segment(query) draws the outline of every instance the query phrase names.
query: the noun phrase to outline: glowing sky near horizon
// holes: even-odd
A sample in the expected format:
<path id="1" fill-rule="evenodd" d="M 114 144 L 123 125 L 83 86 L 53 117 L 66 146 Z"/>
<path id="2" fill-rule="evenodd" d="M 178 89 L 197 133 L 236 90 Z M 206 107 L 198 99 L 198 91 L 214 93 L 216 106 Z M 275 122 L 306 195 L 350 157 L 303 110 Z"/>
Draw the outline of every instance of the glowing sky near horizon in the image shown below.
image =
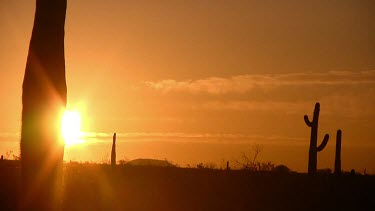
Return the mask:
<path id="1" fill-rule="evenodd" d="M 375 168 L 375 155 L 365 150 L 375 149 L 375 133 L 373 121 L 375 114 L 375 4 L 373 0 L 313 1 L 284 1 L 220 0 L 190 1 L 116 0 L 103 2 L 98 0 L 68 1 L 65 46 L 69 107 L 79 107 L 82 117 L 82 131 L 97 133 L 159 134 L 156 140 L 154 135 L 142 135 L 142 141 L 148 141 L 144 146 L 139 141 L 135 152 L 123 150 L 124 153 L 147 157 L 168 158 L 179 160 L 190 159 L 195 150 L 185 151 L 187 144 L 206 143 L 229 144 L 234 150 L 226 152 L 218 149 L 217 154 L 205 144 L 198 158 L 203 160 L 215 157 L 229 157 L 242 149 L 245 143 L 263 143 L 272 151 L 280 145 L 295 147 L 289 151 L 287 147 L 275 154 L 265 152 L 264 159 L 271 159 L 275 162 L 282 161 L 304 171 L 310 130 L 303 121 L 303 115 L 312 115 L 315 102 L 321 102 L 319 141 L 328 132 L 331 137 L 321 163 L 330 166 L 333 155 L 329 149 L 334 148 L 336 129 L 343 129 L 343 146 L 346 150 L 347 168 Z M 21 87 L 33 21 L 35 2 L 27 0 L 0 0 L 0 99 L 0 153 L 4 154 L 9 146 L 7 141 L 17 142 L 20 125 L 21 105 Z M 175 144 L 156 145 L 158 152 L 153 156 L 149 140 L 170 142 Z M 176 138 L 172 134 L 184 134 L 185 138 Z M 301 163 L 293 164 L 295 159 L 301 159 Z M 139 138 L 123 136 L 134 141 Z"/>

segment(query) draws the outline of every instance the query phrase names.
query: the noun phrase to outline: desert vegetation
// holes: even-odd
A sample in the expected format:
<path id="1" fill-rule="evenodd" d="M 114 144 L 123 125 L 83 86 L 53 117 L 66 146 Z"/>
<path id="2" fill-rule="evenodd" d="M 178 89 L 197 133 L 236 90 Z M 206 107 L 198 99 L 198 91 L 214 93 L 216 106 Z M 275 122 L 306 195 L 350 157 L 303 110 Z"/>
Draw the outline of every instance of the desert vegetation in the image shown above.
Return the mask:
<path id="1" fill-rule="evenodd" d="M 341 172 L 341 130 L 337 130 L 335 161 L 333 174 L 331 169 L 318 169 L 316 153 L 324 148 L 328 141 L 327 137 L 318 148 L 316 144 L 318 119 L 320 105 L 317 102 L 314 112 L 314 120 L 310 122 L 306 116 L 304 121 L 312 128 L 310 146 L 308 167 L 314 166 L 313 172 L 303 173 L 294 172 L 285 165 L 277 165 L 269 161 L 261 161 L 257 159 L 264 149 L 263 145 L 257 144 L 249 146 L 249 150 L 238 154 L 238 158 L 233 161 L 223 160 L 221 165 L 214 162 L 203 162 L 182 167 L 169 160 L 141 159 L 130 160 L 126 159 L 116 160 L 116 133 L 113 134 L 111 153 L 102 163 L 76 162 L 64 162 L 64 177 L 62 201 L 61 206 L 63 210 L 251 210 L 351 210 L 364 210 L 373 206 L 372 192 L 375 187 L 375 176 L 357 173 L 353 170 L 349 172 Z M 17 209 L 22 196 L 21 164 L 18 158 L 12 151 L 8 151 L 0 162 L 0 195 L 2 199 L 0 207 L 9 210 Z"/>
<path id="2" fill-rule="evenodd" d="M 20 148 L 21 154 L 21 173 L 22 198 L 20 202 L 20 208 L 26 210 L 58 210 L 60 206 L 62 173 L 62 166 L 64 150 L 64 144 L 60 137 L 61 119 L 62 114 L 65 110 L 67 98 L 67 91 L 65 73 L 64 36 L 64 31 L 66 11 L 67 4 L 66 0 L 37 0 L 34 22 L 26 65 L 22 89 L 22 122 Z"/>
<path id="3" fill-rule="evenodd" d="M 313 178 L 304 173 L 291 172 L 286 166 L 278 165 L 270 171 L 256 171 L 241 169 L 222 170 L 214 168 L 187 167 L 144 165 L 133 165 L 131 161 L 124 164 L 113 167 L 110 163 L 106 164 L 70 162 L 64 164 L 64 190 L 62 206 L 64 210 L 251 210 L 350 210 L 366 210 L 373 206 L 372 192 L 375 187 L 374 176 L 354 174 L 345 171 L 339 179 L 333 174 L 317 173 Z M 20 190 L 20 166 L 19 161 L 11 160 L 5 160 L 0 162 L 0 207 L 5 210 L 16 210 Z"/>
<path id="4" fill-rule="evenodd" d="M 67 88 L 65 74 L 65 48 L 64 43 L 67 0 L 36 0 L 36 12 L 29 47 L 22 89 L 22 121 L 19 156 L 8 150 L 0 159 L 0 210 L 36 210 L 40 211 L 55 210 L 77 211 L 82 210 L 159 210 L 163 211 L 174 210 L 346 210 L 368 210 L 375 207 L 373 193 L 375 189 L 375 176 L 357 173 L 353 168 L 350 172 L 343 172 L 341 166 L 342 130 L 338 129 L 336 135 L 334 170 L 318 168 L 318 153 L 324 150 L 329 140 L 329 134 L 325 134 L 322 142 L 318 145 L 320 104 L 316 102 L 311 120 L 304 114 L 304 122 L 311 129 L 307 168 L 307 173 L 296 172 L 284 165 L 260 160 L 259 155 L 263 149 L 263 145 L 257 144 L 249 146 L 250 150 L 243 152 L 234 160 L 223 160 L 222 164 L 207 161 L 181 166 L 167 159 L 163 160 L 140 158 L 132 160 L 124 159 L 119 160 L 116 146 L 117 134 L 113 133 L 111 149 L 101 163 L 79 162 L 63 162 L 65 144 L 60 133 L 62 116 L 67 104 Z"/>

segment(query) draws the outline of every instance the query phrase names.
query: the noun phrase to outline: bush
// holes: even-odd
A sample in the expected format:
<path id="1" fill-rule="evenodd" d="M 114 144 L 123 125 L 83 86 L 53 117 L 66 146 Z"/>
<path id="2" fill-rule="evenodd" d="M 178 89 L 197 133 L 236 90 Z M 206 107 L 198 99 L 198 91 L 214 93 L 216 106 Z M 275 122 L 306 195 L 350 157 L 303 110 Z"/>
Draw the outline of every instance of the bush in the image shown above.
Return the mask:
<path id="1" fill-rule="evenodd" d="M 279 165 L 275 167 L 274 167 L 272 171 L 276 173 L 285 174 L 287 174 L 291 172 L 290 170 L 287 166 L 283 165 Z"/>

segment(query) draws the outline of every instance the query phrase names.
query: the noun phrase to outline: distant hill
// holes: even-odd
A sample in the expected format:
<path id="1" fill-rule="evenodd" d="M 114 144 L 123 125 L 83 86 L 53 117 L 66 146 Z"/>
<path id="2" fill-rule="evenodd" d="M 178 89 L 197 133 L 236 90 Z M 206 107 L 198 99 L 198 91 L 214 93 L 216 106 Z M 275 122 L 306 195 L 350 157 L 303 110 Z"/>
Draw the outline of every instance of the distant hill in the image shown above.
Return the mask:
<path id="1" fill-rule="evenodd" d="M 141 159 L 143 158 L 139 159 L 132 160 L 126 163 L 127 165 L 140 166 L 149 166 L 166 167 L 175 167 L 175 165 L 171 163 L 166 160 L 150 159 Z"/>

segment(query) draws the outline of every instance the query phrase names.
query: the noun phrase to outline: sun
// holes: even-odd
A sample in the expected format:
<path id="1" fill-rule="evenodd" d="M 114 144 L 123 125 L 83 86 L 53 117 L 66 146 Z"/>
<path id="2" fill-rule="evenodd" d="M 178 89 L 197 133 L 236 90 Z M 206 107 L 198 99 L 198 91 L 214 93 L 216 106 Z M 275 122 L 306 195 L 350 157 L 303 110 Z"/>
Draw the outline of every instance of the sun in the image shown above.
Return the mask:
<path id="1" fill-rule="evenodd" d="M 62 126 L 61 130 L 64 141 L 67 146 L 72 145 L 78 144 L 83 142 L 84 141 L 80 139 L 81 133 L 81 116 L 79 112 L 75 111 L 70 111 L 66 110 L 63 115 L 62 120 Z"/>

